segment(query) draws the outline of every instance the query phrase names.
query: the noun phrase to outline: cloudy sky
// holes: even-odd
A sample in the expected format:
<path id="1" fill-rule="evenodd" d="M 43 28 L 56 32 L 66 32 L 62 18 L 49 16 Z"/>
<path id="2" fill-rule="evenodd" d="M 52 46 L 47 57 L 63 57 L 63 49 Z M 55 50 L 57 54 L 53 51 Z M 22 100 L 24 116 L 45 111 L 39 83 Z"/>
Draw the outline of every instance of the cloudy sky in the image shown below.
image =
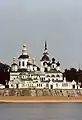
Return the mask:
<path id="1" fill-rule="evenodd" d="M 60 61 L 62 69 L 67 68 L 73 67 L 78 68 L 80 63 L 81 65 L 82 63 L 82 0 L 0 0 L 0 61 L 4 63 L 11 64 L 13 56 L 14 56 L 18 57 L 21 52 L 21 48 L 24 41 L 26 41 L 30 54 L 36 57 L 38 64 L 43 52 L 44 42 L 46 39 L 48 43 L 48 49 L 50 57 L 55 57 L 57 61 Z"/>

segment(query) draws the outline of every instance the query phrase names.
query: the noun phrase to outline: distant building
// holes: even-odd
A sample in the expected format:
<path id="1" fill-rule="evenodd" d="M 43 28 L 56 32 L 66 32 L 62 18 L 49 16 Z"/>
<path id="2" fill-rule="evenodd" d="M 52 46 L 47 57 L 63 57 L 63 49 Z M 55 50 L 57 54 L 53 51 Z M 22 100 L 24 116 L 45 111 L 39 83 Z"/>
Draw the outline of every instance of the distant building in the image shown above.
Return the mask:
<path id="1" fill-rule="evenodd" d="M 42 89 L 46 88 L 51 89 L 77 89 L 77 85 L 75 81 L 70 82 L 66 82 L 65 78 L 63 81 L 63 75 L 60 69 L 60 62 L 56 62 L 55 58 L 50 59 L 47 47 L 47 44 L 45 40 L 45 44 L 44 51 L 43 55 L 40 60 L 40 67 L 36 64 L 35 59 L 35 58 L 30 56 L 27 49 L 27 45 L 25 43 L 23 46 L 21 56 L 20 54 L 18 58 L 18 62 L 17 64 L 16 59 L 14 56 L 13 61 L 13 62 L 11 66 L 10 76 L 10 80 L 8 84 L 9 84 L 9 88 L 35 88 L 39 89 L 38 88 Z"/>

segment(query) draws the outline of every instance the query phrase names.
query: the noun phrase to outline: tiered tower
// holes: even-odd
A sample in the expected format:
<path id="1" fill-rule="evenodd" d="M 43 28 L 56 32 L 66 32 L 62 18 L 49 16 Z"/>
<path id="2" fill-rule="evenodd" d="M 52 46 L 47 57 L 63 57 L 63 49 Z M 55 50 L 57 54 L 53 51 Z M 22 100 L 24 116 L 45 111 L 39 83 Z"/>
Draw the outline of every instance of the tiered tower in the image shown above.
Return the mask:
<path id="1" fill-rule="evenodd" d="M 47 42 L 45 40 L 45 43 L 44 52 L 42 57 L 40 61 L 41 63 L 41 72 L 47 71 L 48 68 L 47 63 L 51 62 L 50 61 L 47 48 Z"/>

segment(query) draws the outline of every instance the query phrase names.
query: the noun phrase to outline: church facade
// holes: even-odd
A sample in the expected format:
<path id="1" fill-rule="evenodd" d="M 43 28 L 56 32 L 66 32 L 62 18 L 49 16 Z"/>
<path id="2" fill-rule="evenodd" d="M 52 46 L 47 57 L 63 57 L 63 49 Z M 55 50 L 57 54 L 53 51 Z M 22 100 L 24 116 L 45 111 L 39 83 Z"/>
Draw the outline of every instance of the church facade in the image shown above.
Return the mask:
<path id="1" fill-rule="evenodd" d="M 42 89 L 46 88 L 51 89 L 77 89 L 77 85 L 75 81 L 69 82 L 66 81 L 64 77 L 63 79 L 63 74 L 60 69 L 60 61 L 56 62 L 55 58 L 50 59 L 47 47 L 47 44 L 45 40 L 44 52 L 42 58 L 40 60 L 40 67 L 36 64 L 35 59 L 35 58 L 30 56 L 27 49 L 27 45 L 25 43 L 23 46 L 21 55 L 18 58 L 16 63 L 16 59 L 14 56 L 13 61 L 13 62 L 11 66 L 10 75 L 10 80 L 8 84 L 9 86 L 9 88 L 33 88 Z"/>

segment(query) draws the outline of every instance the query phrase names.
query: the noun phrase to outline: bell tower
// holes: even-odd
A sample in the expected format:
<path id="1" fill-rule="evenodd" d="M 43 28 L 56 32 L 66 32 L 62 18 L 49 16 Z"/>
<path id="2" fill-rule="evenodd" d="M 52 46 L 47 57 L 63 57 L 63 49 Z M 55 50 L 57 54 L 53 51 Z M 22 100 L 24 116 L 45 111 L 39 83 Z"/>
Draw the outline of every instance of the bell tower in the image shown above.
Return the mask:
<path id="1" fill-rule="evenodd" d="M 40 61 L 41 65 L 41 71 L 44 72 L 46 68 L 46 72 L 48 68 L 47 62 L 48 64 L 50 61 L 48 54 L 48 52 L 47 43 L 45 39 L 44 50 L 44 52 L 42 57 Z"/>

